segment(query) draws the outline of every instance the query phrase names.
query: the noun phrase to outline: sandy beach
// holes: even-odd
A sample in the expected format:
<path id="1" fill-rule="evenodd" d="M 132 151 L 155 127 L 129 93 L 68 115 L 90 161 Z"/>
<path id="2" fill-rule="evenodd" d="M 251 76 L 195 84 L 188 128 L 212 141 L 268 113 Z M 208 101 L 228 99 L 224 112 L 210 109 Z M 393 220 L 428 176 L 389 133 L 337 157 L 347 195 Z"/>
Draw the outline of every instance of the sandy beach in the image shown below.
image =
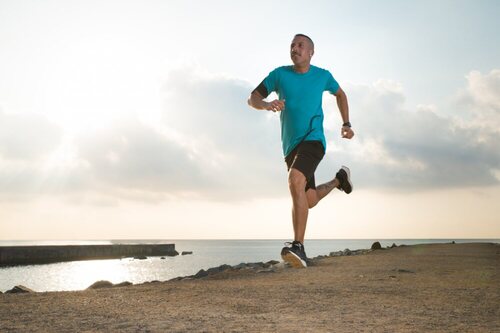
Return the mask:
<path id="1" fill-rule="evenodd" d="M 264 270 L 228 270 L 201 278 L 79 291 L 12 294 L 0 294 L 0 332 L 305 332 L 500 332 L 500 245 L 488 243 L 471 243 L 466 244 L 434 244 L 407 246 L 372 251 L 363 255 L 326 257 L 314 260 L 314 265 L 306 269 L 287 268 Z"/>

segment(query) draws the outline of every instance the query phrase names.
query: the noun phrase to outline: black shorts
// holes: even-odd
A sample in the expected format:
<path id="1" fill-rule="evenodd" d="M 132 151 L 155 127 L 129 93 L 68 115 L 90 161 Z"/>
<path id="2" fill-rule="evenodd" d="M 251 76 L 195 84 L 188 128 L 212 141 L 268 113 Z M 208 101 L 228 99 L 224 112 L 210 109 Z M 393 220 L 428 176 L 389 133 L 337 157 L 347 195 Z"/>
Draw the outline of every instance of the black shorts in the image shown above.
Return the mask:
<path id="1" fill-rule="evenodd" d="M 325 154 L 325 150 L 321 141 L 304 141 L 299 144 L 284 158 L 287 165 L 288 171 L 292 168 L 296 169 L 302 172 L 306 178 L 307 184 L 306 182 L 305 192 L 309 189 L 316 189 L 314 174 L 317 167 Z"/>

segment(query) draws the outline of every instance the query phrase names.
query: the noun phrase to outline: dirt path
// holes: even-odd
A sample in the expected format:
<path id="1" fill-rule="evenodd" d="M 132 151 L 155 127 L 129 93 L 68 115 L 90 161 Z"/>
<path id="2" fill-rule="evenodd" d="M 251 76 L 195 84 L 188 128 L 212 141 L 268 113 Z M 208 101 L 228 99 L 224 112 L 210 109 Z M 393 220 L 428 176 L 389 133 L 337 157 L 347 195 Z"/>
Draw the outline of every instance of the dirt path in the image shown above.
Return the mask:
<path id="1" fill-rule="evenodd" d="M 273 273 L 230 271 L 199 279 L 154 283 L 124 287 L 82 291 L 0 295 L 0 332 L 34 331 L 81 332 L 111 331 L 130 332 L 430 332 L 500 332 L 500 248 L 499 244 L 433 244 L 399 247 L 387 250 L 379 250 L 363 255 L 325 258 L 307 269 L 297 270 L 289 268 Z"/>

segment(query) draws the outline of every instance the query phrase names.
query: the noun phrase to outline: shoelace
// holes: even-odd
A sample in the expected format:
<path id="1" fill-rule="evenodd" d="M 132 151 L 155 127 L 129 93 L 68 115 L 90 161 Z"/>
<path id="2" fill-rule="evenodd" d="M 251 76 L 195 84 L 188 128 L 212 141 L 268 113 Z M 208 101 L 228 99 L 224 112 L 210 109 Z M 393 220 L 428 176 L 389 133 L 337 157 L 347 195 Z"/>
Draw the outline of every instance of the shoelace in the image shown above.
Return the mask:
<path id="1" fill-rule="evenodd" d="M 285 246 L 291 247 L 295 246 L 301 248 L 303 248 L 303 245 L 300 243 L 296 243 L 287 241 L 287 242 L 284 243 Z"/>

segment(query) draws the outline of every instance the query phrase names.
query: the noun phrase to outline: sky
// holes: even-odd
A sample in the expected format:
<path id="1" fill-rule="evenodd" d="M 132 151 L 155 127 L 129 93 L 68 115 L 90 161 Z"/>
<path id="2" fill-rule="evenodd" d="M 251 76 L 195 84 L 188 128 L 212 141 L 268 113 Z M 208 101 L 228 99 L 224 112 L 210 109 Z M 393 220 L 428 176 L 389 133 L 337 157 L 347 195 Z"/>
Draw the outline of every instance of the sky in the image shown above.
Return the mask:
<path id="1" fill-rule="evenodd" d="M 313 1 L 306 4 L 302 1 L 60 1 L 0 1 L 0 240 L 124 239 L 288 239 L 293 236 L 286 167 L 281 149 L 279 115 L 251 109 L 245 102 L 250 93 L 275 67 L 291 64 L 288 47 L 295 33 L 307 34 L 316 42 L 312 64 L 329 70 L 347 94 L 355 137 L 351 140 L 340 139 L 341 120 L 334 96 L 323 94 L 327 152 L 316 173 L 316 184 L 331 180 L 340 166 L 349 165 L 355 190 L 349 196 L 335 190 L 310 211 L 306 238 L 500 238 L 500 44 L 498 40 L 500 5 L 499 1 Z"/>

